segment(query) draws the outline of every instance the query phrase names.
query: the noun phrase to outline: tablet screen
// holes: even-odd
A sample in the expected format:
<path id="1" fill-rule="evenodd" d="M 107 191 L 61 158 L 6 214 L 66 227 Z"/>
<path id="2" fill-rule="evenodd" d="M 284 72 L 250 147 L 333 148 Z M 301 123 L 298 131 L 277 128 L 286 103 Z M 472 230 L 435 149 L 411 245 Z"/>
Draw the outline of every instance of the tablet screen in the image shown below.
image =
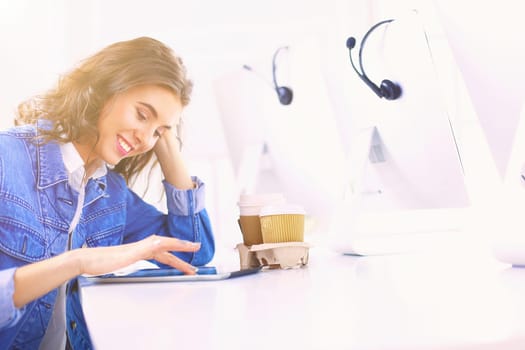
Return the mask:
<path id="1" fill-rule="evenodd" d="M 159 282 L 192 281 L 211 281 L 239 277 L 259 272 L 261 267 L 228 272 L 217 272 L 216 268 L 212 266 L 200 266 L 196 275 L 186 275 L 177 269 L 167 268 L 151 269 L 139 270 L 126 275 L 119 275 L 109 274 L 98 276 L 86 277 L 87 280 L 96 283 L 124 283 L 147 282 Z"/>
<path id="2" fill-rule="evenodd" d="M 184 276 L 184 273 L 174 268 L 160 268 L 156 269 L 146 269 L 138 270 L 128 274 L 124 275 L 109 274 L 98 276 L 96 277 L 103 278 L 108 278 L 131 277 L 149 277 L 172 276 Z M 217 273 L 216 268 L 212 266 L 202 266 L 198 268 L 197 275 L 209 275 Z"/>

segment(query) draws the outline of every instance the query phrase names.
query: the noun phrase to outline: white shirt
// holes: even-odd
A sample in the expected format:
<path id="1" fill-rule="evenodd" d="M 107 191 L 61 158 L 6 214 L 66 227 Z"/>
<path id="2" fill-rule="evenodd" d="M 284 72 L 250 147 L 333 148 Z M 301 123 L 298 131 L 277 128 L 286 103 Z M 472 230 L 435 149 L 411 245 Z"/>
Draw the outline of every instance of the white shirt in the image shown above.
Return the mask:
<path id="1" fill-rule="evenodd" d="M 84 189 L 88 179 L 83 180 L 85 175 L 84 161 L 72 143 L 60 144 L 60 148 L 65 167 L 69 174 L 68 183 L 73 189 L 79 193 L 78 201 L 76 210 L 68 230 L 70 237 L 68 241 L 71 242 L 71 236 L 79 221 L 84 201 Z M 65 306 L 66 294 L 66 282 L 58 288 L 58 292 L 52 315 L 39 349 L 48 350 L 65 349 L 66 341 L 66 310 Z M 101 162 L 93 174 L 90 178 L 98 178 L 106 175 L 107 171 L 105 163 Z M 68 250 L 71 248 L 68 243 L 64 250 Z"/>

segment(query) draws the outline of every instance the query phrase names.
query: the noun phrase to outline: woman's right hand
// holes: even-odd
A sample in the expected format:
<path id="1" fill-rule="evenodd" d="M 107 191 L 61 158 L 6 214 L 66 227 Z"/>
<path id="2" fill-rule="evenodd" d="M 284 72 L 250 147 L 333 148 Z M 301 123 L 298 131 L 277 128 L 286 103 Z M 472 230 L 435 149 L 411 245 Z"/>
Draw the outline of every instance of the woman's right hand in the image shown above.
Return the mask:
<path id="1" fill-rule="evenodd" d="M 182 240 L 176 238 L 153 235 L 140 241 L 122 245 L 106 247 L 86 248 L 78 249 L 77 253 L 78 255 L 80 267 L 80 274 L 98 275 L 108 273 L 124 267 L 141 260 L 148 260 L 153 259 L 161 263 L 168 265 L 181 271 L 186 274 L 196 274 L 196 268 L 170 253 L 175 251 L 184 252 L 194 252 L 200 249 L 200 243 L 196 243 Z"/>

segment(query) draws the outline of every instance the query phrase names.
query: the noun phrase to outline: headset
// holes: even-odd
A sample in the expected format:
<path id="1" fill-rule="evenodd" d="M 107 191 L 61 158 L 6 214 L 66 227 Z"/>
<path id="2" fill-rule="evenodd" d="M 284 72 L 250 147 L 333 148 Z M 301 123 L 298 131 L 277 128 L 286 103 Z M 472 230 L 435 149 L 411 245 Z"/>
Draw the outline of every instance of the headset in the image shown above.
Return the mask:
<path id="1" fill-rule="evenodd" d="M 285 46 L 277 49 L 273 55 L 272 66 L 272 73 L 274 86 L 278 96 L 279 100 L 282 105 L 288 105 L 292 102 L 293 98 L 293 92 L 290 87 L 282 86 L 278 86 L 276 78 L 276 59 L 279 53 L 284 49 L 289 49 Z"/>
<path id="2" fill-rule="evenodd" d="M 293 97 L 293 93 L 292 89 L 286 86 L 279 86 L 277 82 L 276 76 L 276 72 L 277 68 L 276 61 L 279 53 L 283 50 L 288 48 L 288 46 L 279 47 L 275 52 L 273 56 L 272 63 L 272 67 L 273 87 L 277 94 L 279 101 L 282 105 L 288 105 L 292 103 Z M 243 68 L 247 70 L 257 74 L 251 67 L 247 65 L 243 65 Z"/>
<path id="3" fill-rule="evenodd" d="M 353 37 L 349 37 L 346 42 L 346 47 L 348 48 L 350 61 L 353 68 L 358 75 L 375 93 L 378 97 L 387 99 L 388 100 L 396 100 L 401 96 L 402 92 L 401 86 L 387 79 L 383 80 L 379 87 L 375 84 L 369 79 L 364 70 L 362 60 L 362 54 L 363 48 L 369 35 L 378 27 L 384 24 L 389 23 L 393 21 L 393 19 L 389 19 L 380 22 L 371 27 L 365 35 L 362 40 L 359 51 L 359 63 L 361 74 L 357 69 L 353 62 L 352 57 L 351 50 L 355 47 L 356 43 L 356 39 Z"/>

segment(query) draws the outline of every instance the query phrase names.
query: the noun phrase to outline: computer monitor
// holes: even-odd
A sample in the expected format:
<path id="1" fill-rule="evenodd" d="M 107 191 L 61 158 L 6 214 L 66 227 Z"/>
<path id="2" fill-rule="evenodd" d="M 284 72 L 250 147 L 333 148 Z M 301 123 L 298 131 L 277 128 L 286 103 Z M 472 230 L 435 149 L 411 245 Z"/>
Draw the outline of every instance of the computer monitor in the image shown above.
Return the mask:
<path id="1" fill-rule="evenodd" d="M 380 28 L 370 35 L 363 50 L 363 62 L 371 79 L 377 81 L 387 78 L 399 84 L 402 89 L 402 97 L 392 101 L 377 98 L 368 88 L 354 91 L 354 99 L 369 99 L 357 111 L 361 124 L 350 137 L 354 140 L 348 161 L 349 181 L 344 200 L 338 209 L 331 239 L 331 246 L 336 250 L 347 254 L 370 255 L 406 251 L 423 248 L 420 244 L 429 245 L 455 234 L 462 226 L 462 212 L 470 203 L 452 118 L 444 99 L 443 82 L 437 76 L 440 53 L 432 44 L 433 37 L 416 11 L 411 11 Z M 360 79 L 354 73 L 344 79 Z"/>
<path id="2" fill-rule="evenodd" d="M 515 1 L 481 2 L 476 4 L 475 9 L 469 4 L 448 0 L 435 1 L 437 11 L 468 92 L 469 97 L 489 148 L 489 155 L 497 171 L 497 180 L 487 179 L 484 171 L 479 171 L 477 175 L 482 179 L 483 188 L 478 188 L 478 192 L 491 194 L 483 197 L 485 211 L 478 214 L 479 234 L 488 235 L 493 246 L 495 255 L 501 261 L 521 266 L 525 266 L 525 225 L 523 219 L 525 204 L 524 170 L 525 158 L 525 91 L 522 81 L 525 76 L 525 42 L 522 37 L 525 27 L 522 20 L 521 4 Z"/>

